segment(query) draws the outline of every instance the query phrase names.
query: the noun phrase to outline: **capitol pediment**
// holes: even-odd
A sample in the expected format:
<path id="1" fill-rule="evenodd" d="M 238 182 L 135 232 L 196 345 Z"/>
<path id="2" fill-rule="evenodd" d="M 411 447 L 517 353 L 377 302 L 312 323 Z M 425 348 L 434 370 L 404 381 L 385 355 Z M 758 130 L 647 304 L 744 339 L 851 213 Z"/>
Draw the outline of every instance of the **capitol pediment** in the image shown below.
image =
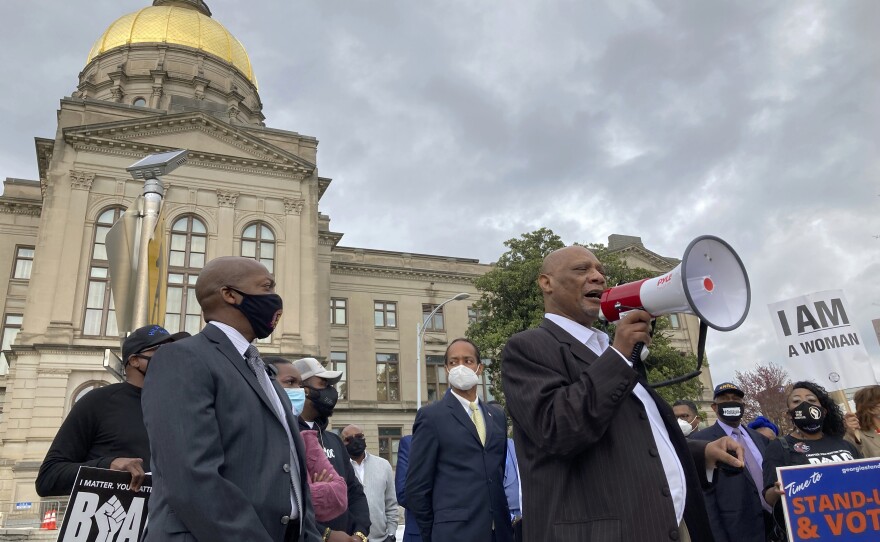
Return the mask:
<path id="1" fill-rule="evenodd" d="M 236 126 L 200 112 L 177 114 L 65 128 L 63 132 L 65 141 L 77 148 L 104 149 L 108 152 L 138 156 L 174 149 L 186 149 L 190 151 L 189 160 L 191 165 L 197 165 L 253 169 L 280 174 L 288 173 L 300 178 L 312 174 L 316 168 L 314 164 L 274 145 Z"/>

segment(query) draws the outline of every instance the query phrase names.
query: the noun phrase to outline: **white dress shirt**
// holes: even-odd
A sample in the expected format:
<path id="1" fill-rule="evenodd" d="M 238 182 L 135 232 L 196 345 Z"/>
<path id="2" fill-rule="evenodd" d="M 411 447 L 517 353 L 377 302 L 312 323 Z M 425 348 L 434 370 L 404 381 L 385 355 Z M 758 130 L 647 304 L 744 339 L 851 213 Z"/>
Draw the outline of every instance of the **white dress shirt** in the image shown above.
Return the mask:
<path id="1" fill-rule="evenodd" d="M 683 517 L 686 499 L 686 482 L 684 472 L 654 399 L 641 384 L 637 383 L 632 393 L 638 398 L 645 408 L 667 481 L 670 489 L 677 521 L 681 523 Z M 607 334 L 593 328 L 588 328 L 565 317 L 555 314 L 547 313 L 543 316 L 559 326 L 598 355 L 602 354 L 609 346 L 609 339 Z M 616 349 L 612 348 L 622 360 L 632 367 L 632 363 Z"/>

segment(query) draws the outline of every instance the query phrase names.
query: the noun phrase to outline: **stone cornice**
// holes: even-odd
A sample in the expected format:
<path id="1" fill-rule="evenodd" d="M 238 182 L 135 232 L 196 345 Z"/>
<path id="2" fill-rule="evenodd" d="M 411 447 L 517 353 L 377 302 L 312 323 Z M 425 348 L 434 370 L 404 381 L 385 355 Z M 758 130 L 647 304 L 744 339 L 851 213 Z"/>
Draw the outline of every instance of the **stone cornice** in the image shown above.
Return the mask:
<path id="1" fill-rule="evenodd" d="M 41 189 L 41 194 L 44 199 L 48 192 L 48 177 L 47 175 L 54 151 L 54 140 L 43 138 L 35 138 L 35 145 L 37 157 L 39 178 Z"/>
<path id="2" fill-rule="evenodd" d="M 21 215 L 39 217 L 41 213 L 42 204 L 40 203 L 17 201 L 4 201 L 0 200 L 0 213 L 17 215 Z"/>
<path id="3" fill-rule="evenodd" d="M 319 238 L 319 245 L 335 247 L 342 238 L 344 234 L 335 232 L 320 231 L 318 236 Z"/>
<path id="4" fill-rule="evenodd" d="M 319 177 L 318 180 L 318 190 L 319 188 L 318 199 L 320 200 L 330 185 L 333 180 L 329 178 Z"/>
<path id="5" fill-rule="evenodd" d="M 386 266 L 345 262 L 331 262 L 331 273 L 339 275 L 374 276 L 396 279 L 413 279 L 449 283 L 472 284 L 481 274 L 421 269 L 414 269 Z"/>
<path id="6" fill-rule="evenodd" d="M 677 261 L 663 257 L 649 250 L 637 245 L 631 245 L 612 252 L 612 254 L 621 255 L 628 253 L 634 253 L 654 264 L 662 271 L 667 271 L 672 269 L 677 265 Z"/>

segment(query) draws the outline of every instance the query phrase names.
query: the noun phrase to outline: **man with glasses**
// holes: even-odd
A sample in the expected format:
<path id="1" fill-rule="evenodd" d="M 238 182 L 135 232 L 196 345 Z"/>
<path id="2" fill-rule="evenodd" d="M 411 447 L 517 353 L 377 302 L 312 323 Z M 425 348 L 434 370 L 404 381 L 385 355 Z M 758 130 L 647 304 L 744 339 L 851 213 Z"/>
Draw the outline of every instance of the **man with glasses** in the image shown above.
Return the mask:
<path id="1" fill-rule="evenodd" d="M 695 403 L 689 400 L 679 400 L 674 403 L 672 408 L 674 414 L 678 420 L 683 432 L 686 437 L 690 436 L 693 432 L 698 430 L 700 422 L 702 421 Z"/>
<path id="2" fill-rule="evenodd" d="M 149 325 L 137 329 L 124 340 L 122 351 L 126 381 L 92 390 L 75 404 L 61 426 L 39 470 L 35 485 L 39 496 L 69 495 L 81 465 L 130 472 L 132 476 L 131 489 L 137 491 L 150 467 L 150 448 L 141 408 L 141 393 L 150 359 L 161 345 L 190 336 L 186 332 L 171 334 L 159 325 Z"/>

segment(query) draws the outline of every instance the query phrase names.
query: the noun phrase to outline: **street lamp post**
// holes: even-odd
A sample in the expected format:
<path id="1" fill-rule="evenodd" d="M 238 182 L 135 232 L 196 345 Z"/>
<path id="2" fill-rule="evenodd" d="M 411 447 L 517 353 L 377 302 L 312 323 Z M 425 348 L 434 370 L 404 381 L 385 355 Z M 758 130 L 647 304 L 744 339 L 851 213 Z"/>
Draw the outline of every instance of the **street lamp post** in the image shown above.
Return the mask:
<path id="1" fill-rule="evenodd" d="M 421 365 L 422 351 L 422 343 L 427 324 L 440 309 L 445 305 L 453 301 L 463 300 L 469 298 L 471 294 L 465 293 L 460 293 L 455 296 L 439 304 L 421 323 L 417 323 L 417 370 L 416 374 L 417 378 L 417 409 L 422 407 Z"/>

